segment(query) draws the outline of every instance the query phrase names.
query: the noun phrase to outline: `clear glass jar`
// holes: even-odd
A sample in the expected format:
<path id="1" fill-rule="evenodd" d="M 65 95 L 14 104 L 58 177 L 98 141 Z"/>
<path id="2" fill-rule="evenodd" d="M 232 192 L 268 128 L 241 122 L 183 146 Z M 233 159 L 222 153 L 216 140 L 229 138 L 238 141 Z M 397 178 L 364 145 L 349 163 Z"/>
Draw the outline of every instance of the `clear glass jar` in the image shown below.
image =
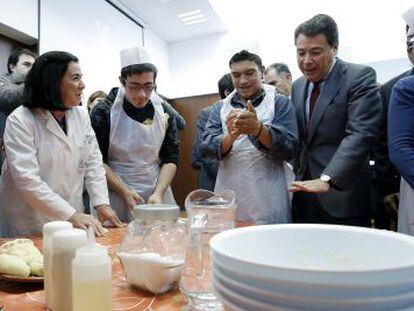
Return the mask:
<path id="1" fill-rule="evenodd" d="M 154 205 L 139 205 L 135 207 L 133 211 L 134 219 L 127 227 L 127 231 L 119 248 L 117 254 L 120 259 L 125 277 L 128 283 L 141 289 L 156 293 L 166 292 L 177 284 L 180 279 L 184 265 L 187 242 L 187 226 L 186 221 L 179 219 L 180 214 L 179 207 L 174 205 L 160 204 Z"/>

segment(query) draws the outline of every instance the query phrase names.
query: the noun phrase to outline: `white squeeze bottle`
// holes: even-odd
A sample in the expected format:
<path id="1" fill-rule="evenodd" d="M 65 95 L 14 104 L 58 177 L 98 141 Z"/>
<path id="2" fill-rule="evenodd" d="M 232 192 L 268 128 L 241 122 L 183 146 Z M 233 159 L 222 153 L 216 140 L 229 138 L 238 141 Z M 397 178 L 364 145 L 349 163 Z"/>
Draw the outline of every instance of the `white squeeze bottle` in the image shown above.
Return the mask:
<path id="1" fill-rule="evenodd" d="M 51 310 L 52 306 L 53 293 L 52 282 L 52 237 L 54 233 L 60 230 L 72 228 L 72 224 L 67 221 L 52 221 L 44 224 L 43 229 L 43 245 L 44 267 L 44 280 L 45 300 L 46 308 Z"/>
<path id="2" fill-rule="evenodd" d="M 72 282 L 73 302 L 72 300 L 73 311 L 111 311 L 111 269 L 112 271 L 111 261 L 106 247 L 101 246 L 97 244 L 90 244 L 76 250 L 76 256 L 72 263 Z"/>
<path id="3" fill-rule="evenodd" d="M 67 229 L 63 230 L 60 230 L 55 233 L 52 238 L 53 250 L 52 260 L 53 270 L 52 276 L 53 284 L 53 290 L 52 311 L 72 311 L 72 261 L 75 256 L 76 249 L 87 244 L 87 238 L 86 231 L 79 229 Z"/>

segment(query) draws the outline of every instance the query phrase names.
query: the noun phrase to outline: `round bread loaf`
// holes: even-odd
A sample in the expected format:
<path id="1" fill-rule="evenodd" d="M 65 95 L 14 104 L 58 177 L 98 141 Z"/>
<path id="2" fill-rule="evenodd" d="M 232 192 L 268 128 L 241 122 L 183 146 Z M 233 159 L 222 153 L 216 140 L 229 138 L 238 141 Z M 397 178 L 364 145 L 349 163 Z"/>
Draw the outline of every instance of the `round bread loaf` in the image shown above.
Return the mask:
<path id="1" fill-rule="evenodd" d="M 0 254 L 0 274 L 3 274 L 24 277 L 28 277 L 30 274 L 30 269 L 29 267 L 24 260 L 16 256 L 7 254 Z"/>

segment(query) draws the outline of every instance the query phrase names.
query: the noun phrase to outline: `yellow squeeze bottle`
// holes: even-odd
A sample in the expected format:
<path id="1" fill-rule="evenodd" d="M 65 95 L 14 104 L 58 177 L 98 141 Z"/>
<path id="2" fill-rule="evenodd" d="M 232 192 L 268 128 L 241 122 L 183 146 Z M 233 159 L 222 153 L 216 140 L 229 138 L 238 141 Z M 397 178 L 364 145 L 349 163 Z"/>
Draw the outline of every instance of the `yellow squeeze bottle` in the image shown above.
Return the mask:
<path id="1" fill-rule="evenodd" d="M 76 252 L 76 256 L 72 263 L 72 287 L 72 301 L 73 311 L 111 311 L 111 261 L 106 248 L 97 244 L 91 244 L 80 248 Z"/>

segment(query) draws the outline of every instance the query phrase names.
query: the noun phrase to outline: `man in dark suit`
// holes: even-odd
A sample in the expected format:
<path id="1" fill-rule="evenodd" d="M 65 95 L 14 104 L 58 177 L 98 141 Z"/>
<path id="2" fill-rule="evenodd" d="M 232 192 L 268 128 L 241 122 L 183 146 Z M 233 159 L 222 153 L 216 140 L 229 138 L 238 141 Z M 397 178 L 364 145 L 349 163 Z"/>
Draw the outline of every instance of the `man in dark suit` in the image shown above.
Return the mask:
<path id="1" fill-rule="evenodd" d="M 200 151 L 200 146 L 205 128 L 207 122 L 211 111 L 213 106 L 209 106 L 202 109 L 198 117 L 196 128 L 196 135 L 193 147 L 192 160 L 192 167 L 195 169 L 200 170 L 199 181 L 199 188 L 214 191 L 215 184 L 219 163 L 217 159 L 203 156 Z M 229 95 L 234 89 L 234 86 L 229 72 L 221 77 L 218 83 L 219 94 L 221 99 L 223 99 Z"/>
<path id="2" fill-rule="evenodd" d="M 381 114 L 381 101 L 376 81 L 376 73 L 372 68 L 342 61 L 336 57 L 338 46 L 338 32 L 336 22 L 327 15 L 319 14 L 298 26 L 295 31 L 295 43 L 297 50 L 297 61 L 303 76 L 294 82 L 292 90 L 292 99 L 297 115 L 301 144 L 300 156 L 295 165 L 298 181 L 292 183 L 291 191 L 295 192 L 293 200 L 293 216 L 295 222 L 306 223 L 328 223 L 366 226 L 370 226 L 370 215 L 373 202 L 370 178 L 369 153 L 377 135 Z"/>
<path id="3" fill-rule="evenodd" d="M 376 198 L 375 227 L 383 229 L 390 229 L 390 216 L 386 209 L 384 201 L 385 198 L 399 192 L 400 182 L 400 176 L 394 165 L 390 161 L 388 153 L 387 120 L 388 109 L 392 90 L 395 84 L 401 79 L 414 74 L 414 68 L 411 69 L 393 78 L 381 86 L 380 87 L 380 91 L 383 107 L 383 114 L 381 122 L 380 133 L 379 137 L 373 149 L 373 157 L 375 164 L 373 167 L 373 182 Z M 414 66 L 414 34 L 409 33 L 409 28 L 407 24 L 406 29 L 406 47 L 409 60 Z"/>

